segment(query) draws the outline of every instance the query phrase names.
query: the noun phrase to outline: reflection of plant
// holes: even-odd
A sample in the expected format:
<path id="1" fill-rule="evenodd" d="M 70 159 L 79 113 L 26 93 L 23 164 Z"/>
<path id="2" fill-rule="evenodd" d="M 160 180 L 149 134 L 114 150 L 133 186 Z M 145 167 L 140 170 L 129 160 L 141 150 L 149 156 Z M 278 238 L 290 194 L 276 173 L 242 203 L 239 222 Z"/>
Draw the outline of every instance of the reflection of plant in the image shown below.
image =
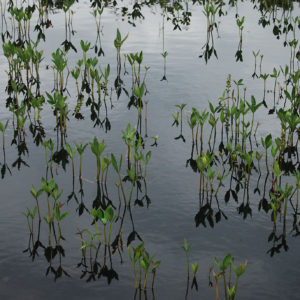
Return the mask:
<path id="1" fill-rule="evenodd" d="M 213 33 L 214 29 L 215 28 L 218 34 L 218 27 L 217 23 L 215 19 L 217 13 L 221 6 L 222 5 L 218 5 L 213 1 L 208 1 L 204 6 L 204 10 L 203 12 L 206 17 L 207 21 L 207 35 L 206 42 L 202 49 L 204 49 L 203 53 L 198 57 L 202 58 L 204 55 L 205 62 L 207 63 L 210 58 L 213 53 L 217 59 L 218 58 L 216 50 L 214 44 L 214 37 Z"/>

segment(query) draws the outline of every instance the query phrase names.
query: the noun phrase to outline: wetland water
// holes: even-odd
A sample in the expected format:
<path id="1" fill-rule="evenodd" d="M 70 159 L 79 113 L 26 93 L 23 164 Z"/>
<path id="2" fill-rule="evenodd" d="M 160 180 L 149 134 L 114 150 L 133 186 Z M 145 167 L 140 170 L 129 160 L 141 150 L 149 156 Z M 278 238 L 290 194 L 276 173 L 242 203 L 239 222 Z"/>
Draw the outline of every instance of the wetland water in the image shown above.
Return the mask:
<path id="1" fill-rule="evenodd" d="M 227 253 L 232 253 L 235 265 L 248 261 L 245 273 L 240 278 L 235 299 L 299 299 L 300 258 L 298 192 L 295 176 L 299 166 L 299 62 L 297 58 L 299 30 L 299 2 L 287 2 L 283 7 L 275 1 L 267 1 L 268 7 L 260 1 L 202 2 L 103 2 L 41 1 L 2 1 L 1 12 L 0 87 L 1 93 L 0 120 L 3 125 L 10 120 L 4 133 L 5 145 L 0 141 L 1 193 L 0 232 L 0 299 L 118 299 L 216 299 L 215 279 L 211 276 L 213 287 L 209 287 L 209 271 L 211 266 L 220 274 L 213 257 L 222 260 Z M 133 267 L 128 256 L 127 246 L 132 250 L 142 241 L 147 252 L 161 262 L 156 271 L 154 289 L 150 289 L 152 282 L 151 266 L 146 292 L 135 288 Z M 67 143 L 74 149 L 75 144 L 92 143 L 95 137 L 107 145 L 100 157 L 108 157 L 109 165 L 106 178 L 106 162 L 102 159 L 100 177 L 98 184 L 96 158 L 89 144 L 82 153 L 82 174 L 79 178 L 80 158 L 78 151 L 74 156 L 74 177 Z M 191 266 L 188 282 L 186 256 L 182 247 L 184 238 L 191 244 L 189 252 L 190 263 L 198 262 L 199 268 L 197 274 L 198 291 L 191 289 L 193 277 Z M 115 217 L 112 221 L 110 242 L 108 220 L 104 233 L 101 218 L 95 220 L 101 237 L 93 236 L 97 231 L 92 216 L 112 206 Z M 33 185 L 37 191 L 42 187 L 41 178 L 45 178 L 44 189 L 49 188 L 50 213 L 45 190 L 38 198 L 41 220 L 40 224 L 37 210 L 32 222 L 27 210 L 34 211 L 36 200 L 30 192 Z M 52 208 L 55 188 L 49 187 L 52 177 L 62 192 L 57 201 L 59 214 L 69 213 L 61 222 Z M 123 39 L 128 32 L 128 37 L 121 46 L 119 61 L 114 43 L 118 28 Z M 111 153 L 118 159 L 122 155 L 121 183 L 113 165 Z M 243 110 L 242 101 L 249 108 L 254 98 L 258 105 L 251 130 L 252 112 Z M 273 153 L 269 145 L 266 165 L 264 141 L 270 133 L 272 137 Z M 21 8 L 31 7 L 33 12 L 29 22 L 24 14 L 20 16 Z M 215 14 L 209 13 L 209 24 L 204 13 L 207 4 L 216 9 Z M 38 68 L 32 55 L 40 51 L 42 55 Z M 219 280 L 220 299 L 224 299 L 223 279 Z M 134 157 L 134 147 L 140 136 L 143 140 Z M 59 57 L 68 63 L 60 72 Z M 100 3 L 104 9 L 96 11 L 96 18 L 91 14 Z M 182 111 L 182 123 L 178 105 L 186 104 Z M 202 119 L 204 123 L 202 143 L 200 137 Z M 130 206 L 124 205 L 124 198 L 131 199 Z M 264 89 L 263 74 L 269 75 Z M 149 162 L 145 163 L 148 151 L 152 153 Z M 127 124 L 136 129 L 126 133 Z M 128 163 L 128 143 L 132 160 Z M 96 68 L 100 78 L 92 77 Z M 65 97 L 59 107 L 59 96 Z M 98 102 L 98 86 L 102 97 Z M 292 189 L 286 192 L 286 182 Z M 80 72 L 76 81 L 76 68 Z M 87 60 L 97 57 L 98 61 Z"/>

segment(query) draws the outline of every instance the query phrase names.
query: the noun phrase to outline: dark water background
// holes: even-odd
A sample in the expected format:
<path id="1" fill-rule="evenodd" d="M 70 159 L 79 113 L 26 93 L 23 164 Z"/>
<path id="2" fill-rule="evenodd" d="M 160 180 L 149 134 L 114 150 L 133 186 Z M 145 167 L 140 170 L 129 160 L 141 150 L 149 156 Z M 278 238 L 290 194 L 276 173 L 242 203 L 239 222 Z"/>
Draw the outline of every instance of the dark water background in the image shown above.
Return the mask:
<path id="1" fill-rule="evenodd" d="M 187 103 L 184 120 L 193 106 L 201 110 L 208 107 L 208 101 L 216 104 L 224 89 L 227 75 L 231 74 L 234 80 L 243 78 L 249 95 L 254 94 L 258 98 L 263 96 L 263 81 L 259 79 L 253 80 L 254 58 L 252 52 L 259 50 L 264 56 L 262 67 L 265 73 L 289 63 L 289 49 L 273 35 L 271 26 L 264 28 L 258 24 L 260 12 L 254 9 L 252 2 L 238 3 L 238 14 L 246 17 L 243 36 L 243 62 L 237 62 L 234 56 L 238 43 L 238 33 L 235 21 L 236 8 L 228 8 L 228 14 L 220 19 L 219 30 L 220 38 L 215 37 L 215 46 L 218 52 L 218 59 L 213 57 L 208 63 L 198 57 L 206 37 L 206 22 L 200 6 L 191 6 L 192 16 L 190 25 L 174 32 L 171 22 L 165 22 L 165 49 L 168 53 L 166 68 L 167 81 L 159 81 L 163 77 L 162 38 L 162 16 L 160 7 L 144 8 L 145 20 L 137 21 L 136 27 L 132 27 L 110 8 L 103 11 L 101 41 L 106 56 L 99 58 L 101 66 L 111 65 L 111 84 L 116 76 L 116 53 L 113 45 L 116 29 L 120 28 L 123 35 L 129 32 L 129 36 L 120 52 L 127 53 L 143 50 L 144 58 L 143 64 L 150 67 L 146 81 L 148 92 L 148 137 L 158 135 L 158 147 L 149 147 L 152 142 L 149 137 L 145 147 L 153 152 L 149 166 L 147 185 L 151 202 L 149 208 L 134 206 L 132 210 L 135 227 L 143 239 L 150 253 L 155 253 L 162 265 L 158 268 L 155 289 L 155 299 L 184 299 L 186 286 L 186 261 L 182 246 L 184 237 L 191 243 L 190 262 L 199 261 L 198 279 L 199 291 L 189 290 L 188 299 L 215 299 L 215 289 L 208 286 L 208 273 L 214 257 L 223 258 L 228 252 L 234 256 L 237 263 L 248 260 L 247 268 L 239 283 L 237 299 L 299 299 L 299 283 L 300 273 L 299 240 L 287 232 L 288 250 L 271 257 L 267 252 L 271 245 L 267 239 L 273 228 L 270 215 L 258 210 L 259 197 L 252 193 L 257 178 L 252 178 L 250 197 L 252 215 L 245 219 L 237 213 L 237 205 L 232 199 L 227 205 L 221 199 L 221 207 L 229 219 L 216 224 L 213 228 L 195 227 L 194 217 L 199 208 L 198 192 L 199 186 L 199 176 L 186 166 L 186 160 L 190 157 L 191 134 L 186 121 L 183 128 L 186 143 L 174 139 L 180 130 L 172 126 L 171 114 L 176 111 L 175 104 Z M 45 175 L 44 149 L 33 144 L 29 131 L 26 140 L 29 153 L 24 158 L 29 167 L 11 168 L 12 175 L 7 174 L 0 182 L 1 196 L 0 223 L 0 299 L 133 299 L 135 294 L 132 270 L 125 245 L 123 255 L 124 263 L 120 264 L 118 253 L 113 256 L 113 265 L 120 278 L 108 285 L 105 278 L 87 283 L 85 279 L 80 279 L 81 269 L 76 267 L 81 258 L 81 240 L 75 233 L 78 228 L 92 228 L 90 215 L 85 212 L 78 218 L 77 203 L 71 200 L 64 208 L 71 213 L 62 223 L 65 254 L 60 263 L 71 277 L 63 276 L 54 282 L 52 274 L 45 276 L 48 264 L 42 250 L 33 262 L 23 250 L 27 248 L 29 233 L 23 211 L 34 206 L 34 200 L 30 194 L 31 185 L 40 186 L 40 178 Z M 113 97 L 114 108 L 108 112 L 112 128 L 107 134 L 99 127 L 93 128 L 88 109 L 83 107 L 87 119 L 79 121 L 71 117 L 68 124 L 67 137 L 68 142 L 90 142 L 95 136 L 106 141 L 107 148 L 104 152 L 125 153 L 126 149 L 122 141 L 122 132 L 128 123 L 136 124 L 136 110 L 127 108 L 128 98 L 123 92 L 120 98 Z M 50 16 L 54 27 L 46 30 L 46 42 L 40 44 L 46 58 L 41 65 L 42 90 L 48 91 L 53 88 L 53 73 L 45 67 L 51 63 L 51 53 L 59 47 L 64 38 L 64 15 L 59 12 Z M 77 33 L 71 38 L 78 51 L 80 39 L 93 42 L 97 36 L 88 1 L 82 1 L 74 7 L 73 26 Z M 266 109 L 260 109 L 255 119 L 261 123 L 258 132 L 258 139 L 270 132 L 276 136 L 280 133 L 280 126 L 275 115 L 267 115 Z M 6 60 L 1 51 L 0 83 L 1 97 L 0 121 L 11 117 L 11 113 L 5 108 Z M 64 191 L 62 199 L 66 200 L 72 189 L 71 166 L 69 163 L 66 172 L 59 166 L 55 180 Z M 83 177 L 94 182 L 96 173 L 95 158 L 87 150 L 83 157 Z M 47 137 L 55 140 L 55 119 L 47 105 L 41 118 Z M 90 208 L 97 192 L 96 183 L 83 181 L 85 205 Z M 17 159 L 16 145 L 9 146 L 13 131 L 10 125 L 6 133 L 7 144 L 6 157 L 9 167 Z M 75 82 L 70 78 L 68 88 L 72 96 L 68 99 L 70 110 L 75 106 Z M 113 202 L 117 204 L 114 176 L 110 175 L 109 194 Z M 71 69 L 82 54 L 69 51 L 68 63 Z M 123 231 L 125 240 L 131 229 L 130 221 L 126 219 Z M 41 240 L 47 242 L 47 224 L 42 224 Z M 123 77 L 126 88 L 130 88 L 131 76 Z M 299 15 L 299 6 L 295 3 L 294 16 Z M 77 155 L 75 166 L 77 173 L 79 160 Z M 76 177 L 75 192 L 80 188 Z M 52 264 L 57 267 L 59 262 L 57 257 Z M 152 294 L 150 289 L 146 294 L 151 300 Z M 224 198 L 224 188 L 218 197 Z M 272 102 L 272 96 L 268 94 L 268 101 Z M 268 88 L 273 88 L 270 80 Z M 291 213 L 287 221 L 291 223 Z"/>

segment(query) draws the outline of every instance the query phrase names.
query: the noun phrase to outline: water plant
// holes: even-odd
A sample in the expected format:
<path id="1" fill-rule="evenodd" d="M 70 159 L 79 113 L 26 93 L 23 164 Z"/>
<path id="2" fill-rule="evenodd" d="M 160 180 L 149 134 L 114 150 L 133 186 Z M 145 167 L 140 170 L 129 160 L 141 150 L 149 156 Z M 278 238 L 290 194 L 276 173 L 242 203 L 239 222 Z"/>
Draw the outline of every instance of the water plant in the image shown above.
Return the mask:
<path id="1" fill-rule="evenodd" d="M 123 44 L 126 40 L 127 39 L 129 34 L 128 34 L 122 39 L 121 33 L 120 32 L 118 28 L 117 30 L 116 37 L 114 41 L 114 45 L 117 51 L 117 60 L 119 65 L 121 62 L 121 58 L 120 54 L 121 48 Z"/>
<path id="2" fill-rule="evenodd" d="M 4 125 L 0 120 L 0 130 L 2 134 L 2 146 L 4 152 L 5 150 L 5 132 L 8 126 L 9 121 L 8 119 Z"/>
<path id="3" fill-rule="evenodd" d="M 256 72 L 257 62 L 257 58 L 260 52 L 260 50 L 256 51 L 258 52 L 252 51 L 255 61 L 254 66 L 254 71 L 252 75 L 253 79 L 254 77 L 258 78 L 258 76 Z"/>
<path id="4" fill-rule="evenodd" d="M 265 159 L 267 172 L 269 172 L 268 159 L 268 149 L 271 147 L 272 143 L 272 135 L 271 134 L 267 135 L 264 139 L 262 137 L 261 140 L 262 145 L 265 149 Z"/>
<path id="5" fill-rule="evenodd" d="M 214 258 L 214 262 L 215 264 L 218 268 L 220 272 L 221 273 L 215 273 L 215 268 L 211 266 L 209 274 L 213 273 L 213 276 L 215 280 L 216 284 L 216 299 L 218 300 L 220 299 L 219 292 L 219 282 L 218 284 L 219 279 L 223 277 L 224 287 L 224 296 L 226 300 L 234 300 L 236 295 L 239 279 L 244 273 L 247 265 L 247 260 L 246 262 L 241 264 L 237 267 L 234 265 L 234 259 L 231 254 L 227 254 L 224 258 L 221 263 L 216 259 L 218 258 Z M 235 274 L 236 280 L 235 278 L 235 282 L 231 287 L 231 278 L 232 274 L 231 269 L 233 269 Z M 226 281 L 226 274 L 229 267 L 229 277 Z"/>
<path id="6" fill-rule="evenodd" d="M 69 212 L 67 212 L 61 213 L 61 209 L 63 205 L 64 204 L 58 203 L 57 204 L 56 202 L 55 207 L 53 210 L 53 215 L 57 222 L 58 228 L 58 244 L 60 244 L 60 241 L 62 237 L 61 230 L 60 222 L 69 215 Z"/>
<path id="7" fill-rule="evenodd" d="M 80 144 L 75 143 L 76 147 L 77 150 L 80 157 L 79 170 L 79 178 L 83 177 L 82 176 L 82 156 L 85 150 L 88 145 L 88 143 L 84 144 L 80 143 Z"/>
<path id="8" fill-rule="evenodd" d="M 188 279 L 190 275 L 189 266 L 190 268 L 189 257 L 189 252 L 191 245 L 192 244 L 188 243 L 186 239 L 184 239 L 184 243 L 182 247 L 185 252 L 187 265 L 187 275 Z"/>
<path id="9" fill-rule="evenodd" d="M 236 61 L 243 61 L 242 50 L 243 33 L 245 17 L 244 15 L 241 19 L 237 18 L 236 21 L 237 27 L 238 25 L 239 42 L 238 49 L 235 55 L 236 59 Z"/>
<path id="10" fill-rule="evenodd" d="M 192 289 L 195 285 L 196 290 L 198 290 L 198 284 L 196 278 L 196 277 L 198 270 L 199 267 L 197 262 L 193 263 L 191 263 L 192 270 L 193 274 L 193 278 L 191 287 Z"/>
<path id="11" fill-rule="evenodd" d="M 147 286 L 148 278 L 150 270 L 152 266 L 152 290 L 154 287 L 154 280 L 156 272 L 157 269 L 160 264 L 160 261 L 154 261 L 154 259 L 155 255 L 150 256 L 148 252 L 146 250 L 144 244 L 144 242 L 143 242 L 135 247 L 132 247 L 132 251 L 128 245 L 128 255 L 133 266 L 133 270 L 135 285 L 136 289 L 141 289 L 146 290 Z M 142 285 L 142 282 L 142 270 L 144 270 L 144 281 Z M 138 270 L 136 270 L 136 265 L 138 262 Z"/>
<path id="12" fill-rule="evenodd" d="M 180 135 L 174 139 L 179 139 L 181 138 L 184 142 L 185 140 L 182 134 L 183 126 L 183 110 L 186 106 L 188 104 L 182 103 L 183 104 L 178 104 L 174 106 L 177 107 L 180 111 Z M 173 117 L 174 119 L 174 116 Z"/>
<path id="13" fill-rule="evenodd" d="M 101 164 L 101 156 L 103 152 L 106 147 L 105 141 L 103 139 L 101 143 L 100 143 L 96 137 L 94 137 L 93 142 L 90 143 L 90 145 L 92 152 L 95 156 L 96 157 L 97 169 L 97 174 L 96 176 L 98 183 L 100 178 Z"/>
<path id="14" fill-rule="evenodd" d="M 72 148 L 67 142 L 65 146 L 66 148 L 66 150 L 68 154 L 71 159 L 72 163 L 72 172 L 73 182 L 74 180 L 75 175 L 74 164 L 74 158 L 77 151 L 77 147 L 76 144 L 73 150 Z"/>
<path id="15" fill-rule="evenodd" d="M 107 206 L 107 207 L 104 211 L 104 213 L 101 209 L 97 209 L 93 208 L 91 212 L 91 214 L 93 217 L 98 235 L 100 233 L 97 225 L 96 224 L 97 220 L 99 220 L 103 225 L 103 234 L 105 247 L 109 247 L 111 242 L 112 223 L 116 220 L 116 216 L 112 207 L 111 206 Z M 109 224 L 108 235 L 107 237 L 107 232 L 106 228 L 107 224 Z"/>
<path id="16" fill-rule="evenodd" d="M 41 221 L 41 215 L 40 211 L 38 197 L 39 199 L 40 195 L 45 191 L 42 189 L 36 190 L 32 184 L 32 188 L 31 191 L 30 191 L 33 197 L 35 198 L 36 202 L 36 206 L 39 218 L 39 221 Z"/>
<path id="17" fill-rule="evenodd" d="M 35 216 L 37 211 L 37 208 L 36 205 L 32 211 L 31 210 L 27 208 L 25 213 L 24 211 L 22 214 L 26 217 L 29 230 L 30 230 L 30 234 L 33 235 L 34 221 Z M 31 219 L 31 223 L 30 221 Z"/>

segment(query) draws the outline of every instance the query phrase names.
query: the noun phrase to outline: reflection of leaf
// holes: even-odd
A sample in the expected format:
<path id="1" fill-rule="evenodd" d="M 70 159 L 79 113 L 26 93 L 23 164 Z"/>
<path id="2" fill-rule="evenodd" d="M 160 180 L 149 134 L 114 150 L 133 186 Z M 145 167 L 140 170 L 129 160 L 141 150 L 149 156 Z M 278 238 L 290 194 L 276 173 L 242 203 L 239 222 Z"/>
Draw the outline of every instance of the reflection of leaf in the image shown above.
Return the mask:
<path id="1" fill-rule="evenodd" d="M 21 157 L 18 157 L 16 161 L 12 164 L 12 167 L 16 167 L 16 165 L 19 171 L 22 165 L 29 167 L 29 166 L 24 160 L 23 161 Z"/>
<path id="2" fill-rule="evenodd" d="M 127 247 L 129 246 L 131 242 L 135 240 L 136 236 L 140 241 L 144 241 L 142 239 L 136 231 L 132 231 L 129 235 L 127 241 Z"/>
<path id="3" fill-rule="evenodd" d="M 198 286 L 197 282 L 196 277 L 193 277 L 192 286 L 191 284 L 191 289 L 193 289 L 194 285 L 197 292 L 198 290 Z"/>
<path id="4" fill-rule="evenodd" d="M 68 159 L 68 155 L 67 151 L 63 148 L 61 150 L 54 152 L 53 157 L 54 162 L 58 164 L 60 164 L 61 163 L 64 170 L 66 170 L 66 166 L 69 162 Z"/>
<path id="5" fill-rule="evenodd" d="M 182 139 L 184 143 L 185 141 L 186 143 L 186 141 L 183 135 L 181 134 L 173 139 L 177 140 Z"/>
<path id="6" fill-rule="evenodd" d="M 238 202 L 238 198 L 236 192 L 233 190 L 231 190 L 231 193 L 235 201 Z"/>
<path id="7" fill-rule="evenodd" d="M 136 199 L 134 203 L 134 205 L 139 205 L 137 206 L 143 207 L 144 205 L 142 200 Z"/>
<path id="8" fill-rule="evenodd" d="M 1 169 L 1 174 L 2 180 L 4 178 L 6 171 L 6 166 L 4 163 Z"/>
<path id="9" fill-rule="evenodd" d="M 230 190 L 228 190 L 225 195 L 225 203 L 229 203 L 228 202 L 230 198 Z"/>
<path id="10" fill-rule="evenodd" d="M 221 219 L 221 212 L 219 211 L 215 214 L 215 219 L 217 224 Z"/>

